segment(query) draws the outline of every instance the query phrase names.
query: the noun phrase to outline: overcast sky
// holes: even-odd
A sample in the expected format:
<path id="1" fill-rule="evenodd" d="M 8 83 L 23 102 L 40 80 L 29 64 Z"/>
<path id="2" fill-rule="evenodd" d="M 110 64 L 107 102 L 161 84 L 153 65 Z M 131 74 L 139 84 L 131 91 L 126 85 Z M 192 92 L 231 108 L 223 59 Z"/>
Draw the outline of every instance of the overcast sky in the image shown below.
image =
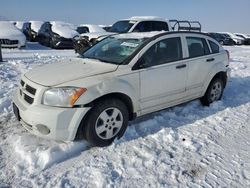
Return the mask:
<path id="1" fill-rule="evenodd" d="M 207 31 L 224 31 L 248 33 L 250 34 L 250 0 L 36 0 L 1 0 L 0 19 L 17 20 L 25 21 L 28 20 L 58 20 L 70 22 L 76 24 L 86 23 L 99 24 L 111 24 L 120 19 L 135 16 L 158 16 L 170 19 L 180 19 L 197 20 L 201 22 L 204 30 Z"/>

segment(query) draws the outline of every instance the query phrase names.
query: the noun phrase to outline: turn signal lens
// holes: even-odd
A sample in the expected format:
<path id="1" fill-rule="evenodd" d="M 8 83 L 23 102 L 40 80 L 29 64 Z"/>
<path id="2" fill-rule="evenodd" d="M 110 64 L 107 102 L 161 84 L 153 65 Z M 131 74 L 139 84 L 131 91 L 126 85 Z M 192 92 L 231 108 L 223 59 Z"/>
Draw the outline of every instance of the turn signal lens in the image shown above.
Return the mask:
<path id="1" fill-rule="evenodd" d="M 83 93 L 87 91 L 87 89 L 85 88 L 79 88 L 75 90 L 73 94 L 72 92 L 72 95 L 69 96 L 70 104 L 72 107 L 78 99 Z"/>

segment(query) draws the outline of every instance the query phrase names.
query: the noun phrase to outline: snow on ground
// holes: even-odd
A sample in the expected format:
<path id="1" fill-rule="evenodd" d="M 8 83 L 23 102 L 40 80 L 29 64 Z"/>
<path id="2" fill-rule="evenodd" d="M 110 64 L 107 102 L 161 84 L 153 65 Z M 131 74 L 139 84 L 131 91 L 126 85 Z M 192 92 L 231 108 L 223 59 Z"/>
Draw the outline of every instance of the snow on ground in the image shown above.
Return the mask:
<path id="1" fill-rule="evenodd" d="M 25 131 L 14 118 L 11 107 L 11 96 L 14 90 L 18 85 L 20 74 L 45 63 L 51 63 L 70 56 L 76 56 L 72 50 L 53 50 L 31 43 L 26 49 L 18 50 L 3 50 L 3 55 L 6 62 L 0 64 L 0 183 L 0 187 L 133 187 L 250 187 L 250 118 L 249 114 L 250 108 L 250 47 L 227 47 L 231 54 L 232 77 L 226 89 L 222 100 L 213 104 L 209 107 L 203 107 L 197 100 L 158 112 L 143 117 L 135 121 L 131 122 L 123 138 L 114 142 L 111 146 L 104 148 L 90 147 L 85 141 L 73 142 L 61 142 L 46 140 L 36 137 Z"/>

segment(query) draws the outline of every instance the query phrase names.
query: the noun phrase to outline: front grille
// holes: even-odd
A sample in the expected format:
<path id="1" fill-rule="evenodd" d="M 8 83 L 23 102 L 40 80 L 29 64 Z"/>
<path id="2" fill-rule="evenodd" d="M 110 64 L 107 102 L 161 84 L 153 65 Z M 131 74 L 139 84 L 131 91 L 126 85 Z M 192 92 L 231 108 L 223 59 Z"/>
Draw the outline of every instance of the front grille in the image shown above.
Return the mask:
<path id="1" fill-rule="evenodd" d="M 0 44 L 5 45 L 17 45 L 18 44 L 18 40 L 2 39 L 0 39 Z"/>
<path id="2" fill-rule="evenodd" d="M 28 85 L 26 85 L 26 90 L 33 95 L 37 94 L 36 93 L 36 89 Z"/>
<path id="3" fill-rule="evenodd" d="M 24 99 L 27 103 L 32 104 L 34 101 L 34 99 L 29 96 L 25 94 L 24 95 Z"/>
<path id="4" fill-rule="evenodd" d="M 35 95 L 36 93 L 36 89 L 33 87 L 29 85 L 22 80 L 20 81 L 21 87 L 20 92 L 20 96 L 23 97 L 24 101 L 25 101 L 29 104 L 33 104 Z"/>

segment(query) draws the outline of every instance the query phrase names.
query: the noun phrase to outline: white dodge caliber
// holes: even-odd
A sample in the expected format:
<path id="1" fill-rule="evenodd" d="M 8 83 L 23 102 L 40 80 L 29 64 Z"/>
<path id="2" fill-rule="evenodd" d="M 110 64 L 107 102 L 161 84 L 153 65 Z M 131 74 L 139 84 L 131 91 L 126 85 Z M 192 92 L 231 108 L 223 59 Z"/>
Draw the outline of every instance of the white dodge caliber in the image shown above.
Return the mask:
<path id="1" fill-rule="evenodd" d="M 120 138 L 124 133 L 127 127 L 128 121 L 140 116 L 157 111 L 195 99 L 200 98 L 202 104 L 207 105 L 221 99 L 225 87 L 230 74 L 229 61 L 229 54 L 213 39 L 205 34 L 194 32 L 151 32 L 149 33 L 133 33 L 114 35 L 104 39 L 86 51 L 81 58 L 75 58 L 64 60 L 58 63 L 46 65 L 22 75 L 19 88 L 15 93 L 13 99 L 13 109 L 17 118 L 26 129 L 37 136 L 59 140 L 74 140 L 80 138 L 84 138 L 95 146 L 106 146 L 112 143 L 115 138 Z"/>

